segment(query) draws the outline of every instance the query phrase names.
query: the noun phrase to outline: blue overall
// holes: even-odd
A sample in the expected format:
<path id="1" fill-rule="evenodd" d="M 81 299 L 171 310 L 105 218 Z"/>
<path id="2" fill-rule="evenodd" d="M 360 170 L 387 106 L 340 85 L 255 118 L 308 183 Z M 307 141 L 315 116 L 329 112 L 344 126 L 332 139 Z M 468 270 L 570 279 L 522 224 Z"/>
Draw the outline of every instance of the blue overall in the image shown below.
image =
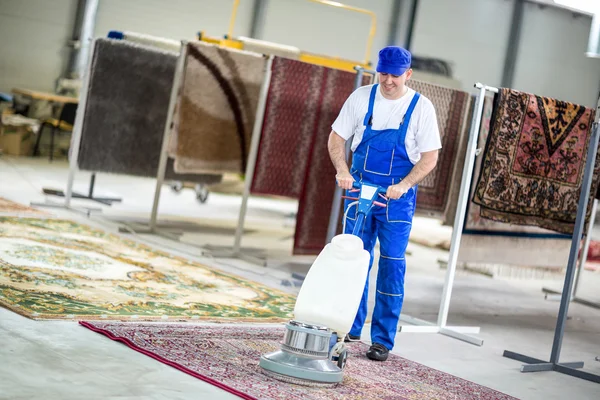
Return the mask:
<path id="1" fill-rule="evenodd" d="M 404 279 L 406 267 L 405 252 L 407 246 L 416 204 L 416 186 L 412 188 L 398 200 L 390 200 L 386 208 L 375 206 L 365 220 L 361 235 L 365 248 L 371 255 L 369 272 L 372 266 L 374 257 L 373 252 L 377 237 L 380 242 L 380 255 L 375 306 L 372 319 L 371 336 L 372 343 L 379 343 L 392 350 L 404 297 Z M 371 90 L 368 109 L 364 119 L 365 130 L 361 142 L 353 154 L 351 173 L 356 181 L 375 184 L 385 187 L 396 184 L 408 175 L 413 167 L 405 147 L 405 139 L 412 113 L 420 97 L 419 92 L 415 94 L 398 129 L 372 130 L 373 109 L 378 83 Z M 360 336 L 366 318 L 369 281 L 368 277 L 362 298 L 350 335 Z M 348 211 L 345 233 L 352 233 L 355 221 L 356 206 Z M 345 200 L 346 210 L 351 200 Z M 348 193 L 352 197 L 356 194 Z"/>

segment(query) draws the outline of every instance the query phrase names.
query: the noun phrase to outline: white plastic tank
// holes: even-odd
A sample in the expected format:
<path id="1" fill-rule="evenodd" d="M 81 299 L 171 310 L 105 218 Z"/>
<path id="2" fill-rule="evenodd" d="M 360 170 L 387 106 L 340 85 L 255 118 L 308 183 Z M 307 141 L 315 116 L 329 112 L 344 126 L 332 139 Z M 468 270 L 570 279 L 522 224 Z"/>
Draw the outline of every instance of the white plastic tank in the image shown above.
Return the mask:
<path id="1" fill-rule="evenodd" d="M 341 234 L 334 237 L 331 242 L 325 246 L 311 267 L 304 281 L 297 298 L 294 311 L 295 321 L 325 326 L 341 334 L 345 334 L 349 332 L 355 318 L 362 296 L 367 278 L 370 256 L 365 249 L 362 241 L 358 236 L 347 234 Z"/>

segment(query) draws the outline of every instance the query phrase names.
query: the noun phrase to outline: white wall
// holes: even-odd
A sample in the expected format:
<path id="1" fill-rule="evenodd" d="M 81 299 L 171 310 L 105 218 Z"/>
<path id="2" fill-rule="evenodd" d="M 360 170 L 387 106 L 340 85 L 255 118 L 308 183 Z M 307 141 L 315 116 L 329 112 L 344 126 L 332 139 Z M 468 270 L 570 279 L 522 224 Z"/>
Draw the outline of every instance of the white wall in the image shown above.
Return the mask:
<path id="1" fill-rule="evenodd" d="M 274 42 L 298 47 L 304 51 L 336 57 L 359 61 L 365 61 L 371 19 L 369 15 L 324 5 L 306 0 L 269 0 L 266 12 L 266 20 L 261 39 Z M 391 14 L 392 0 L 341 0 L 344 4 L 370 10 L 377 14 L 377 25 L 376 34 L 370 54 L 370 60 L 376 65 L 378 50 L 386 44 Z"/>
<path id="2" fill-rule="evenodd" d="M 575 17 L 571 12 L 551 7 L 541 8 L 534 4 L 526 4 L 524 13 L 523 26 L 517 58 L 513 88 L 545 96 L 589 106 L 596 106 L 600 78 L 600 59 L 594 59 L 585 57 L 591 24 L 591 17 L 579 15 Z"/>
<path id="3" fill-rule="evenodd" d="M 68 63 L 69 49 L 66 45 L 72 34 L 74 15 L 76 14 L 77 0 L 0 0 L 0 91 L 10 92 L 12 88 L 21 87 L 44 91 L 52 91 L 56 80 L 62 73 Z"/>
<path id="4" fill-rule="evenodd" d="M 184 39 L 194 39 L 198 31 L 204 31 L 208 36 L 221 37 L 228 32 L 230 19 L 234 4 L 233 0 L 100 0 L 96 24 L 95 35 L 105 37 L 110 30 L 133 31 L 177 40 Z M 241 0 L 238 10 L 235 24 L 234 35 L 248 35 L 250 30 L 252 11 L 254 0 Z"/>
<path id="5" fill-rule="evenodd" d="M 411 50 L 416 55 L 438 58 L 450 62 L 453 68 L 454 77 L 461 82 L 464 90 L 471 90 L 477 81 L 493 86 L 498 86 L 501 82 L 512 14 L 512 1 L 506 0 L 420 0 Z"/>
<path id="6" fill-rule="evenodd" d="M 439 58 L 450 62 L 462 88 L 471 91 L 476 80 L 497 87 L 501 82 L 514 0 L 420 0 L 412 46 L 413 54 Z M 526 4 L 513 88 L 593 106 L 595 102 L 600 79 L 600 60 L 585 58 L 585 54 L 591 19 L 583 16 L 576 18 L 569 12 L 550 7 L 542 9 L 535 5 Z M 50 91 L 68 63 L 69 50 L 66 44 L 71 35 L 78 0 L 0 0 L 0 90 L 7 91 L 18 86 Z M 357 60 L 364 60 L 370 23 L 369 16 L 318 4 L 308 0 L 268 0 L 261 39 L 297 46 L 306 51 Z M 234 0 L 100 0 L 96 24 L 95 35 L 104 37 L 111 30 L 128 30 L 176 39 L 193 39 L 198 31 L 203 30 L 209 35 L 219 37 L 227 33 Z M 388 30 L 393 0 L 341 0 L 347 4 L 371 10 L 377 14 L 377 30 L 370 57 L 376 65 L 378 50 L 387 44 Z M 241 0 L 234 35 L 249 35 L 254 0 Z M 404 7 L 400 20 L 400 31 L 406 28 L 408 7 Z"/>

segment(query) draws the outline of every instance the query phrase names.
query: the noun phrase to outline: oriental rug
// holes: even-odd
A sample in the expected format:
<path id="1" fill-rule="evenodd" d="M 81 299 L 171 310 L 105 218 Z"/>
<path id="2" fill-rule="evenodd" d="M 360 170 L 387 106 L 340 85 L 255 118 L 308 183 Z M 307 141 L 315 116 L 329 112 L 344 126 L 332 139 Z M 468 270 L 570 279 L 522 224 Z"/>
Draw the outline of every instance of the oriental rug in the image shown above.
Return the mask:
<path id="1" fill-rule="evenodd" d="M 494 96 L 485 96 L 482 117 L 477 148 L 481 151 L 475 159 L 471 185 L 470 187 L 469 200 L 467 204 L 466 216 L 464 224 L 463 233 L 468 234 L 520 237 L 555 238 L 564 238 L 565 236 L 552 231 L 534 226 L 518 225 L 491 220 L 481 217 L 481 207 L 471 200 L 475 192 L 476 183 L 481 171 L 481 167 L 484 155 L 483 151 L 488 140 L 493 107 L 494 103 Z"/>
<path id="2" fill-rule="evenodd" d="M 177 53 L 127 41 L 99 38 L 96 42 L 89 79 L 89 83 L 82 124 L 82 132 L 78 164 L 80 169 L 84 170 L 147 177 L 156 177 L 157 175 L 174 73 L 177 61 Z M 220 175 L 186 175 L 176 174 L 173 169 L 173 160 L 169 160 L 165 175 L 166 179 L 206 183 L 220 182 Z"/>
<path id="3" fill-rule="evenodd" d="M 245 173 L 259 95 L 266 68 L 266 59 L 263 55 L 200 42 L 189 42 L 187 46 L 187 53 L 181 87 L 177 105 L 175 129 L 169 145 L 171 155 L 175 157 L 175 171 L 179 173 Z"/>
<path id="4" fill-rule="evenodd" d="M 454 203 L 457 203 L 458 190 L 451 191 L 453 178 L 462 171 L 466 147 L 464 138 L 467 134 L 468 119 L 471 99 L 468 93 L 462 92 L 423 82 L 411 81 L 412 88 L 429 97 L 436 108 L 443 148 L 436 169 L 419 186 L 417 201 L 417 212 L 433 212 L 443 217 L 451 204 L 450 193 L 453 193 Z M 328 184 L 336 174 L 330 159 L 327 148 L 327 141 L 331 123 L 318 130 L 308 165 L 305 184 L 300 202 L 295 235 L 294 254 L 317 255 L 325 245 L 335 186 Z M 334 121 L 344 101 L 353 89 L 353 75 L 339 71 L 339 79 L 343 79 L 349 90 L 335 92 L 337 109 L 332 109 L 330 121 Z M 339 82 L 337 87 L 345 87 Z M 366 79 L 362 84 L 367 84 Z"/>
<path id="5" fill-rule="evenodd" d="M 589 244 L 587 257 L 587 261 L 600 262 L 600 241 L 591 240 Z M 580 252 L 584 250 L 582 249 L 581 248 Z"/>
<path id="6" fill-rule="evenodd" d="M 572 234 L 574 226 L 594 115 L 594 110 L 575 104 L 508 89 L 502 88 L 495 99 L 489 137 L 487 142 L 481 171 L 473 200 L 481 209 L 481 216 L 492 220 L 519 225 L 531 225 L 566 234 Z M 591 193 L 595 194 L 598 186 L 600 152 L 595 162 L 594 177 Z M 589 200 L 586 216 L 586 226 L 591 213 L 593 194 Z"/>
<path id="7" fill-rule="evenodd" d="M 275 57 L 272 66 L 272 75 L 267 100 L 262 131 L 251 190 L 255 194 L 282 196 L 296 199 L 300 197 L 305 180 L 310 150 L 313 145 L 312 139 L 318 122 L 324 99 L 323 92 L 327 68 L 303 62 Z"/>
<path id="8" fill-rule="evenodd" d="M 471 98 L 469 93 L 421 81 L 409 80 L 406 85 L 430 99 L 435 108 L 442 146 L 439 152 L 437 165 L 431 173 L 419 184 L 417 199 L 417 213 L 429 212 L 442 216 L 446 211 L 448 205 L 454 202 L 450 198 L 452 183 L 457 180 L 460 186 L 460 178 L 464 164 L 466 148 L 466 139 L 470 123 L 469 119 Z M 458 197 L 458 191 L 454 190 L 454 196 Z"/>
<path id="9" fill-rule="evenodd" d="M 314 122 L 312 144 L 310 149 L 304 182 L 300 195 L 294 242 L 293 255 L 317 255 L 326 244 L 327 232 L 336 185 L 335 180 L 336 171 L 330 159 L 327 143 L 331 130 L 331 126 L 337 117 L 345 101 L 354 89 L 355 73 L 325 68 L 319 100 L 318 115 Z M 363 85 L 368 84 L 371 78 L 364 76 Z"/>
<path id="10" fill-rule="evenodd" d="M 188 319 L 270 321 L 287 320 L 291 315 L 295 302 L 294 297 L 267 287 L 167 253 L 155 250 L 145 245 L 68 220 L 0 217 L 0 304 L 25 316 L 36 319 L 100 319 Z"/>
<path id="11" fill-rule="evenodd" d="M 512 400 L 511 396 L 391 354 L 385 363 L 369 361 L 365 355 L 368 345 L 357 342 L 348 344 L 349 355 L 342 382 L 333 388 L 321 388 L 296 385 L 275 380 L 262 373 L 259 365 L 260 355 L 279 349 L 284 333 L 284 327 L 214 326 L 185 324 L 143 323 L 122 323 L 97 321 L 89 322 L 80 321 L 81 325 L 122 343 L 137 351 L 244 399 L 300 399 L 304 400 L 369 399 L 409 399 Z"/>

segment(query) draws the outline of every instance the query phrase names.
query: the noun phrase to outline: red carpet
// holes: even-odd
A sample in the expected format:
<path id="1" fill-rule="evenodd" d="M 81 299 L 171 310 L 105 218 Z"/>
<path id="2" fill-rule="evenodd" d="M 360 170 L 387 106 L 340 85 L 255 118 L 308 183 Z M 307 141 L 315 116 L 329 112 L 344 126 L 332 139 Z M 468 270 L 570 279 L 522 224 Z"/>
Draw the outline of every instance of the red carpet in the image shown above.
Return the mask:
<path id="1" fill-rule="evenodd" d="M 294 60 L 277 57 L 273 61 L 271 82 L 268 93 L 263 126 L 251 190 L 253 194 L 273 195 L 299 199 L 303 187 L 316 124 L 322 104 L 322 95 L 323 81 L 328 68 Z"/>
<path id="2" fill-rule="evenodd" d="M 366 345 L 361 343 L 349 344 L 350 353 L 343 382 L 334 388 L 313 388 L 280 382 L 264 375 L 259 366 L 260 355 L 278 349 L 284 332 L 284 327 L 266 328 L 239 326 L 213 326 L 185 324 L 147 323 L 126 323 L 93 321 L 80 324 L 113 340 L 122 342 L 133 349 L 245 399 L 300 399 L 304 400 L 319 399 L 451 399 L 469 400 L 473 399 L 502 400 L 515 399 L 510 396 L 408 360 L 392 354 L 386 363 L 372 362 L 365 357 Z"/>
<path id="3" fill-rule="evenodd" d="M 294 255 L 317 255 L 326 244 L 327 231 L 336 187 L 335 180 L 336 172 L 329 155 L 327 143 L 331 129 L 331 125 L 337 117 L 346 99 L 353 91 L 354 86 L 355 74 L 340 70 L 328 69 L 325 78 L 322 95 L 322 105 L 316 125 L 303 189 L 300 196 L 293 251 Z M 366 76 L 363 81 L 363 85 L 367 83 Z"/>

